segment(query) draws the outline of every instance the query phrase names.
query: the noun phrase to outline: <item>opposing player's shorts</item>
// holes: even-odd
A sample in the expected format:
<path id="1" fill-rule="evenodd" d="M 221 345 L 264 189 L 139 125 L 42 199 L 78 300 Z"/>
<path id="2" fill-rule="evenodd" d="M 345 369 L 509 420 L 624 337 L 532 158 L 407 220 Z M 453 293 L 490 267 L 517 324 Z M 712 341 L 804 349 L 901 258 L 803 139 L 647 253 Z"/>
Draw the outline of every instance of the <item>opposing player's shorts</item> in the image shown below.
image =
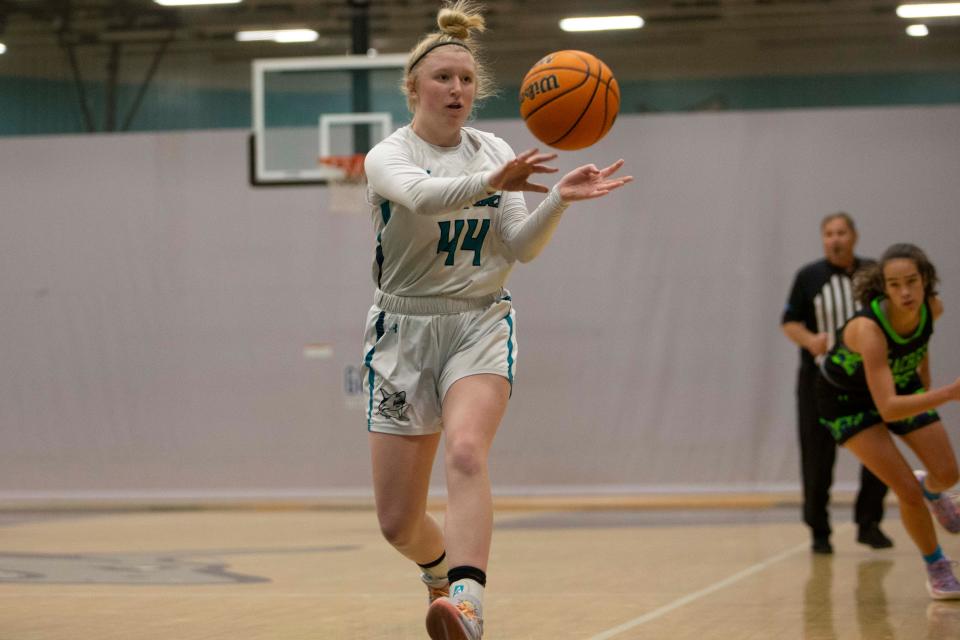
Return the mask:
<path id="1" fill-rule="evenodd" d="M 820 375 L 817 380 L 817 405 L 820 424 L 829 429 L 837 443 L 842 445 L 853 436 L 873 426 L 884 422 L 873 400 L 868 391 L 847 391 L 834 386 Z M 939 421 L 940 417 L 934 409 L 904 420 L 887 422 L 886 426 L 892 433 L 901 436 Z M 918 376 L 910 378 L 903 388 L 897 388 L 897 395 L 908 395 L 925 391 Z"/>
<path id="2" fill-rule="evenodd" d="M 448 389 L 460 378 L 477 374 L 495 374 L 506 378 L 512 387 L 516 370 L 517 344 L 515 317 L 509 293 L 505 290 L 495 295 L 482 299 L 416 298 L 394 296 L 378 291 L 367 318 L 364 346 L 364 381 L 368 395 L 367 424 L 369 431 L 401 435 L 423 435 L 439 432 L 442 428 L 442 401 Z"/>

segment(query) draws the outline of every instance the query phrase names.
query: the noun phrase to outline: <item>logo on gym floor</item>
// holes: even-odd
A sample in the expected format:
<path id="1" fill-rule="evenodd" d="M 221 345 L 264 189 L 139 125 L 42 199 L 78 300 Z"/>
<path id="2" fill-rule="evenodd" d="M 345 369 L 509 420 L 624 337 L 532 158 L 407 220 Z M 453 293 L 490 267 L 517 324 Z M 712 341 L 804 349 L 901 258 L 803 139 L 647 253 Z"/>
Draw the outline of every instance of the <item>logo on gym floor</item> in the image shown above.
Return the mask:
<path id="1" fill-rule="evenodd" d="M 208 562 L 158 554 L 29 554 L 1 553 L 0 558 L 0 583 L 73 583 L 96 584 L 209 584 L 270 582 L 269 578 L 236 573 L 228 570 L 226 563 Z"/>
<path id="2" fill-rule="evenodd" d="M 405 421 L 410 420 L 404 414 L 409 406 L 406 402 L 406 391 L 400 391 L 393 394 L 388 394 L 385 390 L 381 389 L 383 397 L 378 406 L 378 410 L 380 414 L 397 420 Z"/>
<path id="3" fill-rule="evenodd" d="M 225 557 L 246 555 L 263 556 L 294 553 L 322 553 L 355 551 L 361 547 L 354 545 L 332 545 L 324 547 L 308 547 L 299 549 L 276 548 L 209 549 L 201 551 L 173 551 L 134 553 L 106 553 L 60 554 L 0 552 L 0 584 L 17 583 L 57 584 L 178 585 L 198 585 L 271 582 L 270 578 L 231 571 Z"/>

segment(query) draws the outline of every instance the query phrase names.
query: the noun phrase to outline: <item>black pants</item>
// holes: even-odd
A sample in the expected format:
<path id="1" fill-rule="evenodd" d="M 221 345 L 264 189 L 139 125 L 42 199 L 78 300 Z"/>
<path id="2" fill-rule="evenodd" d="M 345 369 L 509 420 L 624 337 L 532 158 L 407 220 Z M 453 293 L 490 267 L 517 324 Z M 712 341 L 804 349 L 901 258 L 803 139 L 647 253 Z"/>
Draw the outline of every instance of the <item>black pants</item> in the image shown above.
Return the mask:
<path id="1" fill-rule="evenodd" d="M 804 366 L 799 370 L 797 391 L 799 436 L 801 457 L 801 470 L 803 485 L 803 518 L 815 537 L 830 536 L 831 530 L 827 508 L 832 484 L 837 446 L 829 430 L 819 423 L 816 406 L 816 381 L 819 373 L 817 368 Z M 861 466 L 860 486 L 855 505 L 854 518 L 858 526 L 871 523 L 879 523 L 884 515 L 883 501 L 888 490 L 885 484 L 865 467 Z"/>

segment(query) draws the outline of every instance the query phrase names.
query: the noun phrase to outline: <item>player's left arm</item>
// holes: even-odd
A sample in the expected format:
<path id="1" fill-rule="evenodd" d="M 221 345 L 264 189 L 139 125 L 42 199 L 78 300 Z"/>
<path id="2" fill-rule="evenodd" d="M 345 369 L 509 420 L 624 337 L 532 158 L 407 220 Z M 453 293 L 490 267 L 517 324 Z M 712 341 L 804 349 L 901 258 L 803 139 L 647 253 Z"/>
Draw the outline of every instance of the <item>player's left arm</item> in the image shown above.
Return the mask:
<path id="1" fill-rule="evenodd" d="M 494 224 L 496 231 L 504 244 L 519 261 L 525 263 L 536 257 L 549 242 L 564 212 L 569 205 L 562 200 L 555 187 L 533 212 L 528 212 L 523 194 L 519 192 L 505 192 L 498 211 L 495 215 Z"/>
<path id="2" fill-rule="evenodd" d="M 584 165 L 566 174 L 558 183 L 556 187 L 564 201 L 570 202 L 597 198 L 602 197 L 614 190 L 624 186 L 633 180 L 633 176 L 625 176 L 617 178 L 610 177 L 624 165 L 624 160 L 620 159 L 601 170 L 593 164 Z"/>
<path id="3" fill-rule="evenodd" d="M 550 190 L 544 189 L 548 195 L 533 212 L 528 211 L 524 194 L 520 191 L 501 190 L 501 200 L 498 207 L 492 212 L 491 221 L 495 232 L 512 255 L 521 262 L 526 263 L 536 257 L 549 242 L 563 213 L 569 205 L 562 200 L 556 187 Z M 506 162 L 514 157 L 514 152 L 507 142 L 491 134 L 485 141 L 489 146 L 493 156 L 501 162 Z"/>
<path id="4" fill-rule="evenodd" d="M 611 175 L 623 166 L 622 159 L 603 169 L 598 169 L 593 165 L 585 165 L 566 174 L 550 191 L 547 196 L 529 216 L 521 194 L 504 194 L 520 196 L 504 198 L 497 229 L 503 241 L 520 262 L 528 262 L 537 256 L 547 245 L 559 223 L 562 214 L 571 202 L 602 197 L 632 181 L 631 176 L 610 180 Z"/>

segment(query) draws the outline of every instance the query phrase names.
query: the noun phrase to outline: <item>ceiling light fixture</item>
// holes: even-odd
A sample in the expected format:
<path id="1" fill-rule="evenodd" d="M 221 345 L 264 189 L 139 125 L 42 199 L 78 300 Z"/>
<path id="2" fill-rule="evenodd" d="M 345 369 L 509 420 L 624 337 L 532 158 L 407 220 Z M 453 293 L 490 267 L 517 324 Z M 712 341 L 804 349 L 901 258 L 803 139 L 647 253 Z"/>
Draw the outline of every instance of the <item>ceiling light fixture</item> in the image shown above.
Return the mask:
<path id="1" fill-rule="evenodd" d="M 908 19 L 923 18 L 960 16 L 960 2 L 952 2 L 949 3 L 904 4 L 897 7 L 896 12 L 899 17 Z"/>
<path id="2" fill-rule="evenodd" d="M 7 46 L 2 43 L 0 43 L 0 55 L 4 54 L 6 52 Z"/>
<path id="3" fill-rule="evenodd" d="M 928 35 L 929 31 L 926 25 L 922 24 L 914 24 L 906 27 L 906 33 L 913 37 L 923 37 Z"/>
<path id="4" fill-rule="evenodd" d="M 242 31 L 235 33 L 235 39 L 242 42 L 255 41 L 270 41 L 282 43 L 312 42 L 317 40 L 319 35 L 316 31 L 308 29 L 282 29 L 277 30 Z"/>
<path id="5" fill-rule="evenodd" d="M 565 18 L 561 20 L 559 24 L 561 29 L 568 32 L 575 32 L 632 29 L 636 29 L 641 28 L 644 24 L 644 20 L 638 15 L 623 15 L 621 16 L 603 16 L 587 17 Z"/>
<path id="6" fill-rule="evenodd" d="M 308 29 L 290 29 L 277 31 L 274 40 L 279 43 L 313 42 L 317 40 L 319 36 L 318 32 Z"/>
<path id="7" fill-rule="evenodd" d="M 237 4 L 243 1 L 241 0 L 154 0 L 154 2 L 160 5 L 168 7 L 187 6 L 213 5 L 226 4 Z"/>

